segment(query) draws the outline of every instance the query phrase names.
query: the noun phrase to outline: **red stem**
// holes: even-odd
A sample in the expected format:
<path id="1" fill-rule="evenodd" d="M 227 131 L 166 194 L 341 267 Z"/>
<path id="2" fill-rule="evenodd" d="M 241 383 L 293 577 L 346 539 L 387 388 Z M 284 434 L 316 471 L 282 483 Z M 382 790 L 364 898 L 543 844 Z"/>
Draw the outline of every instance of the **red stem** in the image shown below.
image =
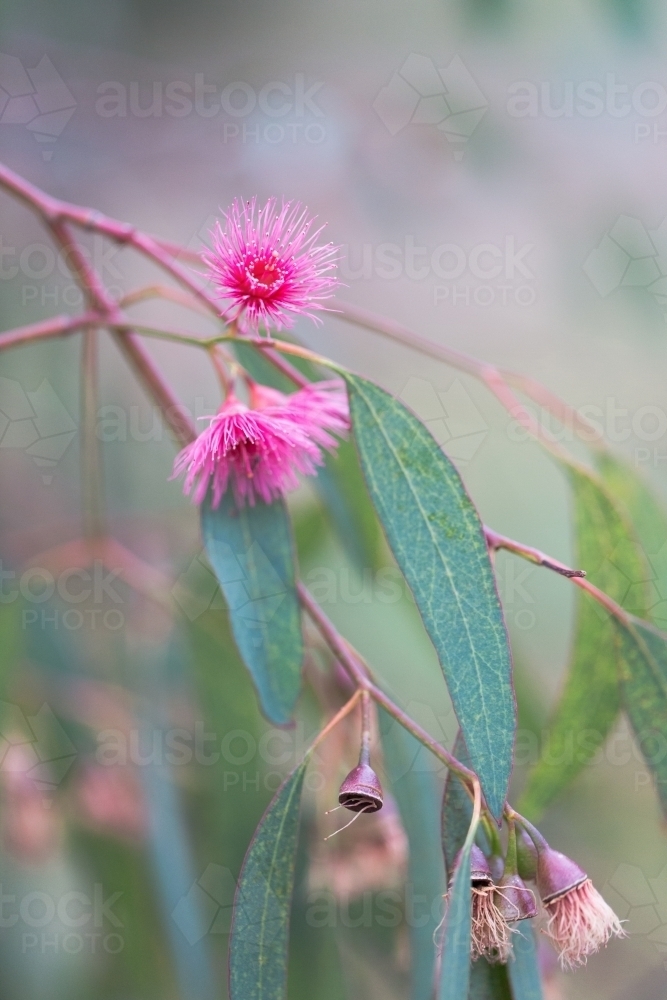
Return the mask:
<path id="1" fill-rule="evenodd" d="M 96 312 L 90 311 L 74 317 L 64 315 L 58 316 L 32 324 L 10 330 L 0 335 L 0 350 L 39 340 L 63 336 L 76 332 L 88 326 L 100 326 L 100 315 Z"/>

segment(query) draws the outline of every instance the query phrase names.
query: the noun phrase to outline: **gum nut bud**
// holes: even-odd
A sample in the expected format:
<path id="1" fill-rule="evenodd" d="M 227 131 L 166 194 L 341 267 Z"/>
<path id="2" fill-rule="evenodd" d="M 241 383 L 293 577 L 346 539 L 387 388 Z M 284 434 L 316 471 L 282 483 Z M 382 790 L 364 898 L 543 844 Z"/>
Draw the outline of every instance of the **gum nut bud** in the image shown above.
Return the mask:
<path id="1" fill-rule="evenodd" d="M 569 892 L 586 881 L 587 875 L 576 863 L 563 854 L 548 847 L 538 850 L 537 869 L 537 886 L 543 901 L 546 904 L 553 901 Z"/>
<path id="2" fill-rule="evenodd" d="M 493 880 L 490 866 L 488 861 L 481 849 L 474 843 L 471 850 L 471 880 L 472 884 L 492 884 Z"/>
<path id="3" fill-rule="evenodd" d="M 522 830 L 517 830 L 516 842 L 517 854 L 517 862 L 519 874 L 524 881 L 535 881 L 537 873 L 537 851 L 531 838 Z"/>
<path id="4" fill-rule="evenodd" d="M 338 800 L 341 805 L 351 811 L 372 813 L 381 809 L 383 804 L 383 791 L 379 780 L 373 769 L 367 764 L 360 764 L 347 775 L 340 788 Z"/>
<path id="5" fill-rule="evenodd" d="M 497 905 L 505 920 L 509 923 L 532 918 L 537 915 L 537 905 L 534 893 L 524 883 L 518 874 L 504 875 L 498 886 L 497 899 Z"/>
<path id="6" fill-rule="evenodd" d="M 471 878 L 471 885 L 493 885 L 493 880 L 489 863 L 481 849 L 475 844 L 472 845 L 470 858 Z M 454 873 L 459 865 L 462 851 L 462 848 L 456 855 L 450 876 L 450 886 Z"/>

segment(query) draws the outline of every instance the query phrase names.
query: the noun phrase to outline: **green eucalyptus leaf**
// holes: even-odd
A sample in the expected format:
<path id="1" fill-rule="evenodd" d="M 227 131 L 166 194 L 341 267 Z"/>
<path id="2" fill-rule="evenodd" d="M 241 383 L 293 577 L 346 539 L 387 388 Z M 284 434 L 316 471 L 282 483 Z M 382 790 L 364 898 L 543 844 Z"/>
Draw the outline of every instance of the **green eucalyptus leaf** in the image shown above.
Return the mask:
<path id="1" fill-rule="evenodd" d="M 537 947 L 532 920 L 524 920 L 515 925 L 516 931 L 512 938 L 513 946 L 513 957 L 507 965 L 513 1000 L 543 1000 L 543 991 L 537 952 Z"/>
<path id="2" fill-rule="evenodd" d="M 256 831 L 245 858 L 239 878 L 230 933 L 229 978 L 231 1000 L 285 1000 L 287 993 L 287 970 L 290 912 L 293 893 L 301 795 L 307 762 L 305 761 L 294 770 L 275 795 Z"/>
<path id="3" fill-rule="evenodd" d="M 616 622 L 623 703 L 647 765 L 653 775 L 663 810 L 667 815 L 667 758 L 664 749 L 667 739 L 667 636 L 646 623 L 632 618 L 627 625 Z"/>
<path id="4" fill-rule="evenodd" d="M 458 778 L 450 770 L 445 783 L 441 814 L 441 837 L 446 869 L 450 876 L 453 871 L 454 861 L 466 838 L 472 817 L 472 805 L 469 797 Z M 469 992 L 468 996 L 469 1000 L 512 1000 L 506 966 L 488 963 L 486 959 L 481 958 L 471 964 Z M 459 731 L 453 747 L 454 756 L 462 763 L 469 765 L 470 761 L 462 735 Z M 477 831 L 476 840 L 488 856 L 489 852 L 488 843 L 480 826 Z"/>
<path id="5" fill-rule="evenodd" d="M 224 595 L 236 644 L 256 686 L 262 709 L 270 721 L 282 726 L 289 722 L 300 691 L 303 650 L 300 609 L 296 591 L 292 534 L 286 506 L 281 499 L 269 505 L 259 501 L 253 506 L 237 508 L 229 490 L 217 510 L 213 510 L 208 501 L 202 506 L 202 530 L 206 552 Z"/>
<path id="6" fill-rule="evenodd" d="M 352 564 L 361 570 L 378 568 L 381 562 L 381 533 L 375 512 L 368 498 L 355 447 L 351 441 L 341 441 L 335 454 L 326 454 L 324 466 L 320 468 L 314 482 L 314 487 L 324 505 L 337 536 Z"/>
<path id="7" fill-rule="evenodd" d="M 295 385 L 288 377 L 272 364 L 263 350 L 239 338 L 233 341 L 233 348 L 238 360 L 255 381 L 272 387 L 286 393 L 294 391 Z M 319 371 L 309 360 L 301 358 L 295 355 L 290 355 L 286 360 L 311 381 L 315 381 L 322 377 Z M 289 339 L 285 337 L 277 339 Z"/>
<path id="8" fill-rule="evenodd" d="M 518 996 L 513 997 L 511 992 L 507 965 L 489 963 L 483 957 L 471 964 L 468 1000 L 519 1000 Z"/>
<path id="9" fill-rule="evenodd" d="M 437 922 L 434 915 L 438 910 L 436 904 L 444 892 L 444 873 L 441 859 L 437 785 L 432 772 L 414 769 L 414 765 L 422 745 L 388 714 L 381 710 L 381 728 L 386 767 L 409 843 L 409 863 L 407 880 L 415 906 L 418 910 L 410 924 L 411 948 L 411 1000 L 431 1000 L 434 980 L 435 952 L 433 937 Z M 428 919 L 423 919 L 424 911 L 428 912 Z"/>
<path id="10" fill-rule="evenodd" d="M 397 562 L 412 591 L 425 626 L 437 652 L 459 722 L 488 805 L 496 817 L 502 813 L 511 771 L 515 724 L 515 710 L 508 639 L 481 521 L 456 469 L 425 426 L 397 399 L 363 378 L 346 373 L 354 433 L 367 486 Z"/>
<path id="11" fill-rule="evenodd" d="M 444 787 L 441 810 L 441 842 L 447 877 L 450 878 L 453 872 L 455 858 L 465 842 L 472 818 L 472 803 L 460 780 L 452 771 L 448 771 Z M 452 750 L 453 755 L 464 765 L 470 767 L 470 759 L 462 733 L 459 729 Z M 486 855 L 490 854 L 489 844 L 481 825 L 477 828 L 476 840 Z"/>
<path id="12" fill-rule="evenodd" d="M 444 923 L 444 932 L 438 1000 L 468 1000 L 471 975 L 470 947 L 471 929 L 471 887 L 470 854 L 475 835 L 475 827 L 471 826 L 461 851 L 453 876 Z"/>
<path id="13" fill-rule="evenodd" d="M 667 513 L 641 475 L 627 463 L 604 451 L 597 458 L 597 465 L 604 482 L 615 500 L 620 501 L 626 508 L 650 566 L 650 604 L 647 612 L 655 625 L 663 629 L 667 628 Z"/>
<path id="14" fill-rule="evenodd" d="M 571 663 L 562 695 L 555 711 L 541 756 L 530 776 L 519 807 L 527 816 L 536 817 L 573 781 L 604 742 L 616 720 L 620 709 L 620 696 L 614 648 L 614 625 L 608 613 L 588 594 L 580 593 L 578 604 L 576 630 Z M 645 584 L 648 574 L 642 554 L 634 541 L 631 527 L 602 484 L 592 475 L 576 467 L 567 468 L 573 495 L 576 537 L 576 566 L 586 571 L 589 580 L 620 604 L 629 604 L 642 611 L 646 604 Z"/>

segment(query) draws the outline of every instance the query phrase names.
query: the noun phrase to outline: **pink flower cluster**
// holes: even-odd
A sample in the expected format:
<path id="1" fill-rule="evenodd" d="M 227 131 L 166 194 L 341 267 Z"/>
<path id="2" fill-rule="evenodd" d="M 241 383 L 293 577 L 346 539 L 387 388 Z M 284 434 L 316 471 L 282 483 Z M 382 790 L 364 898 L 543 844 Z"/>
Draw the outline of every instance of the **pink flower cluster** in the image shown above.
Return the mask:
<path id="1" fill-rule="evenodd" d="M 343 434 L 349 427 L 347 398 L 339 380 L 311 384 L 289 396 L 264 386 L 252 385 L 251 408 L 230 394 L 205 431 L 176 457 L 172 478 L 185 474 L 184 493 L 193 492 L 193 502 L 202 503 L 211 488 L 212 507 L 217 508 L 228 487 L 232 488 L 236 504 L 240 507 L 246 504 L 254 505 L 257 499 L 269 503 L 298 486 L 298 474 L 313 475 L 323 462 L 322 449 L 334 450 L 338 444 L 333 434 Z"/>
<path id="2" fill-rule="evenodd" d="M 338 282 L 334 274 L 339 248 L 332 244 L 318 245 L 316 241 L 323 227 L 312 231 L 314 220 L 299 203 L 285 202 L 279 210 L 273 197 L 261 208 L 254 198 L 246 203 L 234 201 L 225 216 L 225 228 L 218 223 L 212 233 L 214 249 L 202 256 L 221 296 L 231 301 L 224 314 L 231 321 L 236 321 L 243 333 L 257 333 L 260 325 L 277 330 L 292 327 L 296 314 L 303 314 L 317 322 L 313 311 L 323 309 L 322 300 L 328 298 Z"/>

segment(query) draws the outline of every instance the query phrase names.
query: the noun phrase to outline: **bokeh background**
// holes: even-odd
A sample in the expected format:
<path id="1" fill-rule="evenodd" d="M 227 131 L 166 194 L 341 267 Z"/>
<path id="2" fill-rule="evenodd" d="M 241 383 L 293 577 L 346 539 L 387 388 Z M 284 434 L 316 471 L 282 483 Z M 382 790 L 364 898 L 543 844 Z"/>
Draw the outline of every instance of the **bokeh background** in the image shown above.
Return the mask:
<path id="1" fill-rule="evenodd" d="M 149 0 L 5 0 L 0 9 L 0 148 L 7 164 L 56 196 L 96 208 L 196 251 L 206 243 L 213 219 L 234 197 L 277 196 L 304 201 L 344 248 L 342 298 L 403 323 L 432 340 L 533 376 L 598 423 L 607 440 L 667 495 L 667 245 L 665 8 L 642 0 L 574 0 L 565 4 L 511 0 L 374 0 L 154 3 Z M 306 692 L 296 728 L 276 738 L 260 716 L 250 682 L 236 659 L 201 556 L 196 514 L 169 477 L 174 446 L 113 345 L 104 343 L 98 437 L 102 443 L 109 526 L 117 539 L 174 586 L 185 607 L 181 627 L 98 566 L 88 581 L 70 576 L 66 545 L 80 535 L 78 338 L 7 351 L 0 359 L 0 557 L 2 561 L 2 819 L 0 941 L 3 998 L 224 997 L 230 902 L 246 846 L 275 786 L 315 730 L 317 702 Z M 667 843 L 645 765 L 623 723 L 609 746 L 544 817 L 548 838 L 577 858 L 629 920 L 630 940 L 615 944 L 576 974 L 560 974 L 546 960 L 552 998 L 662 998 L 667 960 Z M 570 506 L 564 477 L 479 384 L 457 371 L 329 316 L 320 328 L 302 322 L 296 331 L 306 344 L 378 380 L 416 409 L 457 463 L 486 523 L 566 561 L 573 559 Z M 395 697 L 437 736 L 453 741 L 456 726 L 440 672 L 411 601 L 389 570 L 387 556 L 355 563 L 306 488 L 293 499 L 303 573 L 335 621 L 369 658 Z M 337 766 L 330 749 L 305 810 L 293 923 L 290 998 L 406 997 L 406 935 L 365 918 L 362 899 L 346 903 L 344 851 L 322 856 L 321 839 Z M 575 600 L 568 582 L 500 555 L 497 572 L 516 657 L 522 740 L 516 787 L 534 755 L 567 664 Z M 78 308 L 81 299 L 35 216 L 2 193 L 0 236 L 0 326 L 5 329 Z M 211 413 L 218 400 L 217 383 L 200 356 L 178 346 L 151 342 L 150 350 L 193 415 Z M 390 815 L 380 842 L 368 829 L 347 846 L 362 851 L 369 889 L 401 885 L 402 830 Z M 116 295 L 158 280 L 147 262 L 87 234 L 83 240 Z M 207 322 L 174 304 L 137 307 L 136 316 L 203 331 Z M 335 883 L 343 902 L 329 922 L 313 919 L 313 893 Z M 656 537 L 651 565 L 662 566 L 667 540 Z M 559 429 L 565 443 L 584 456 L 570 428 Z"/>

